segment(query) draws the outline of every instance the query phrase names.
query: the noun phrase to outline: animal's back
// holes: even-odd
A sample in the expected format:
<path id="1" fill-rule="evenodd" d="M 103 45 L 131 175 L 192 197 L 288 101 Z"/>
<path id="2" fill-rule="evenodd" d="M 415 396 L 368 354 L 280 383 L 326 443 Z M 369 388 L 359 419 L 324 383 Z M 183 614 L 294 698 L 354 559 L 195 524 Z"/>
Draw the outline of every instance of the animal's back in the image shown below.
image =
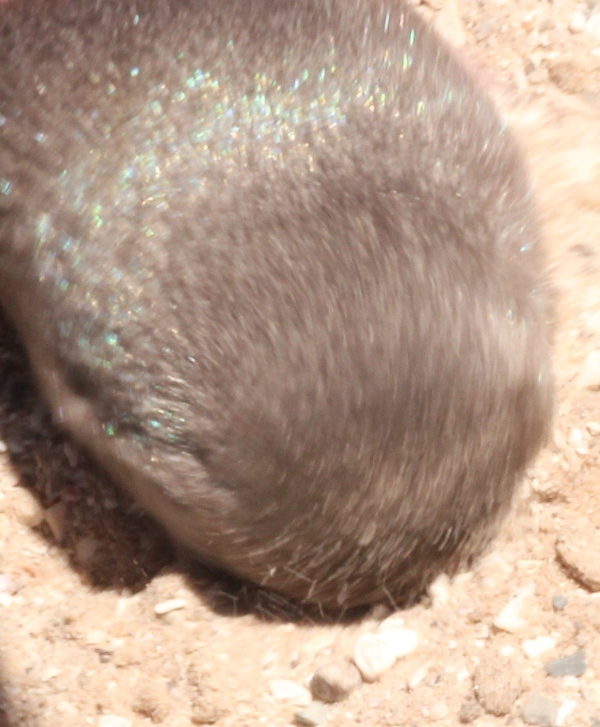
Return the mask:
<path id="1" fill-rule="evenodd" d="M 109 471 L 184 544 L 208 559 L 297 598 L 342 605 L 402 597 L 479 550 L 508 504 L 518 478 L 546 435 L 551 409 L 547 295 L 540 270 L 537 223 L 529 184 L 516 144 L 494 110 L 437 37 L 401 3 L 378 0 L 207 0 L 17 1 L 0 10 L 0 298 L 26 343 L 39 381 L 57 416 Z"/>

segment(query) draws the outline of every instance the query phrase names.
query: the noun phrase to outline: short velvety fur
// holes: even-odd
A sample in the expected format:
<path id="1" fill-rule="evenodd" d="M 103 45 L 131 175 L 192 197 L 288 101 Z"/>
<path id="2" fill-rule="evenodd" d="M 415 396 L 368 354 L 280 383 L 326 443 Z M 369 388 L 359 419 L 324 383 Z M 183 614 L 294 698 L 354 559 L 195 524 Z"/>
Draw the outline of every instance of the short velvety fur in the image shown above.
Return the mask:
<path id="1" fill-rule="evenodd" d="M 541 272 L 535 207 L 519 150 L 493 108 L 435 34 L 399 0 L 11 0 L 0 8 L 0 299 L 26 345 L 37 379 L 57 418 L 178 542 L 204 559 L 295 598 L 334 607 L 405 598 L 443 570 L 453 571 L 480 551 L 509 505 L 519 477 L 547 435 L 552 409 L 548 295 Z"/>

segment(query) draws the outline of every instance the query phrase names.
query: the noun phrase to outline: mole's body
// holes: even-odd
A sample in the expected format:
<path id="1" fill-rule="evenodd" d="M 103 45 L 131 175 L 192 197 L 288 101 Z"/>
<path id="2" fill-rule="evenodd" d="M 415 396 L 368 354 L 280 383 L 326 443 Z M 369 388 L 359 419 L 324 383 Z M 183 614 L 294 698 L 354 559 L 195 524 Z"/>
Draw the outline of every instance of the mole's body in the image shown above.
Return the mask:
<path id="1" fill-rule="evenodd" d="M 0 8 L 0 300 L 27 347 L 37 379 L 56 416 L 114 477 L 186 547 L 208 561 L 296 598 L 336 607 L 405 597 L 444 569 L 453 570 L 481 549 L 509 504 L 517 481 L 547 433 L 552 407 L 547 294 L 540 270 L 537 223 L 527 177 L 516 145 L 495 112 L 438 38 L 398 0 L 11 0 Z"/>

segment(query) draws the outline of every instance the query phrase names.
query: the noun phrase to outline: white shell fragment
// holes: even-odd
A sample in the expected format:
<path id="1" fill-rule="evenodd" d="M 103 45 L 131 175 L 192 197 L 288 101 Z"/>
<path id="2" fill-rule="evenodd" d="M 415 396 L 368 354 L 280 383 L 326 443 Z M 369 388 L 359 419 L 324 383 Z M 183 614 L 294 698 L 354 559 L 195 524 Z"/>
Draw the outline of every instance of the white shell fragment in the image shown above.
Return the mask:
<path id="1" fill-rule="evenodd" d="M 554 637 L 548 636 L 539 636 L 535 638 L 526 640 L 521 645 L 523 650 L 527 657 L 533 660 L 555 647 L 558 641 Z"/>
<path id="2" fill-rule="evenodd" d="M 515 633 L 524 629 L 528 625 L 523 616 L 525 602 L 534 595 L 535 589 L 534 583 L 523 589 L 504 606 L 492 624 L 498 629 L 510 633 Z"/>
<path id="3" fill-rule="evenodd" d="M 276 701 L 284 701 L 289 702 L 297 706 L 303 707 L 308 705 L 312 702 L 312 697 L 309 690 L 302 685 L 292 680 L 284 679 L 274 679 L 269 682 L 269 690 L 271 694 Z"/>
<path id="4" fill-rule="evenodd" d="M 164 615 L 170 612 L 181 609 L 185 608 L 187 604 L 186 600 L 182 598 L 173 598 L 159 603 L 154 606 L 154 612 L 158 615 Z"/>
<path id="5" fill-rule="evenodd" d="M 365 681 L 370 682 L 377 680 L 382 674 L 393 666 L 397 660 L 413 651 L 418 644 L 419 636 L 416 631 L 409 629 L 388 627 L 373 633 L 364 634 L 357 639 L 354 647 L 353 660 Z"/>

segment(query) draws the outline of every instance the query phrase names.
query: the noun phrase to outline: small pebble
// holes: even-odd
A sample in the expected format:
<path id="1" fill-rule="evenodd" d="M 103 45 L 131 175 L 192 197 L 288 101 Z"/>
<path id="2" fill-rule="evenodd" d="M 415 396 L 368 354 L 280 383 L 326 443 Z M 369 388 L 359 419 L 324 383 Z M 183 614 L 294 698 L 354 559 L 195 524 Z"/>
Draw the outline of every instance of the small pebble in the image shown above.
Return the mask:
<path id="1" fill-rule="evenodd" d="M 295 723 L 302 725 L 307 725 L 310 727 L 316 727 L 326 722 L 328 717 L 327 709 L 321 702 L 314 702 L 305 708 L 295 713 Z"/>
<path id="2" fill-rule="evenodd" d="M 115 715 L 110 715 L 101 715 L 98 720 L 98 727 L 133 727 L 132 722 L 128 719 L 124 717 Z"/>
<path id="3" fill-rule="evenodd" d="M 574 427 L 569 433 L 568 442 L 577 453 L 584 456 L 589 453 L 587 431 L 583 430 L 578 427 Z"/>
<path id="4" fill-rule="evenodd" d="M 563 595 L 557 594 L 552 597 L 552 606 L 555 611 L 559 612 L 564 610 L 568 603 L 568 598 Z"/>
<path id="5" fill-rule="evenodd" d="M 405 656 L 414 650 L 418 644 L 419 636 L 416 631 L 404 628 L 386 628 L 375 633 L 366 633 L 359 637 L 354 645 L 353 661 L 360 671 L 364 680 L 370 682 L 377 680 L 382 674 L 393 666 L 398 658 Z"/>
<path id="6" fill-rule="evenodd" d="M 39 526 L 44 521 L 44 513 L 42 508 L 35 496 L 30 490 L 22 487 L 15 487 L 10 489 L 10 507 L 13 512 L 15 517 L 20 524 L 31 528 Z"/>
<path id="7" fill-rule="evenodd" d="M 537 658 L 541 655 L 552 649 L 556 646 L 557 640 L 550 636 L 540 636 L 533 639 L 529 639 L 524 641 L 521 646 L 527 657 L 533 660 Z"/>
<path id="8" fill-rule="evenodd" d="M 88 645 L 93 646 L 108 646 L 110 640 L 108 636 L 103 630 L 93 629 L 85 634 L 83 637 L 84 642 Z"/>
<path id="9" fill-rule="evenodd" d="M 591 436 L 594 437 L 600 436 L 600 422 L 594 421 L 590 421 L 592 422 L 587 422 L 586 427 Z"/>
<path id="10" fill-rule="evenodd" d="M 558 706 L 555 701 L 543 695 L 531 694 L 521 707 L 521 718 L 526 724 L 537 725 L 540 727 L 557 727 L 558 723 Z"/>
<path id="11" fill-rule="evenodd" d="M 571 676 L 580 677 L 585 673 L 587 666 L 585 654 L 584 650 L 578 650 L 572 654 L 561 658 L 555 659 L 545 664 L 544 668 L 548 675 L 555 677 L 560 677 Z"/>
<path id="12" fill-rule="evenodd" d="M 470 699 L 462 705 L 459 712 L 459 721 L 464 724 L 473 722 L 483 714 L 484 710 L 480 703 L 474 699 Z"/>
<path id="13" fill-rule="evenodd" d="M 192 701 L 192 706 L 190 718 L 191 723 L 195 725 L 201 725 L 214 724 L 218 722 L 223 713 L 223 711 L 210 701 L 199 697 Z"/>
<path id="14" fill-rule="evenodd" d="M 269 682 L 269 689 L 271 694 L 276 701 L 285 701 L 301 707 L 308 706 L 312 700 L 311 694 L 307 688 L 300 684 L 292 680 L 284 679 L 274 679 Z"/>
<path id="15" fill-rule="evenodd" d="M 174 598 L 159 603 L 154 606 L 154 610 L 155 614 L 161 616 L 176 610 L 179 610 L 185 608 L 187 604 L 186 600 L 182 598 Z"/>
<path id="16" fill-rule="evenodd" d="M 514 660 L 498 653 L 488 652 L 482 659 L 473 674 L 473 684 L 475 695 L 487 713 L 497 716 L 501 716 L 509 714 L 522 691 L 521 676 L 515 665 Z"/>
<path id="17" fill-rule="evenodd" d="M 176 706 L 171 697 L 164 679 L 158 678 L 152 678 L 134 693 L 131 707 L 133 711 L 155 724 L 164 722 Z"/>
<path id="18" fill-rule="evenodd" d="M 590 557 L 590 554 L 600 554 L 600 529 L 596 528 L 587 518 L 581 518 L 576 521 L 565 525 L 561 530 L 557 538 L 555 549 L 557 558 L 569 575 L 576 581 L 592 592 L 600 592 L 600 557 Z"/>
<path id="19" fill-rule="evenodd" d="M 314 698 L 330 703 L 342 701 L 348 697 L 351 692 L 360 687 L 362 683 L 361 674 L 355 665 L 344 659 L 340 659 L 324 665 L 318 668 L 313 675 L 310 682 L 310 689 Z"/>
<path id="20" fill-rule="evenodd" d="M 426 676 L 429 669 L 429 664 L 425 664 L 418 669 L 408 678 L 407 682 L 407 686 L 410 691 L 416 689 Z"/>
<path id="21" fill-rule="evenodd" d="M 498 629 L 510 633 L 516 633 L 522 630 L 527 626 L 527 622 L 522 614 L 526 611 L 526 602 L 533 597 L 535 590 L 535 585 L 531 584 L 522 590 L 505 605 L 493 622 L 493 625 Z"/>
<path id="22" fill-rule="evenodd" d="M 578 701 L 570 699 L 572 700 L 567 700 L 558 708 L 557 723 L 558 727 L 565 724 L 566 721 L 570 715 L 574 713 L 578 705 Z"/>
<path id="23" fill-rule="evenodd" d="M 449 577 L 445 574 L 441 574 L 429 585 L 429 593 L 432 599 L 432 604 L 433 608 L 439 607 L 447 604 L 449 597 L 449 590 L 450 582 Z"/>

